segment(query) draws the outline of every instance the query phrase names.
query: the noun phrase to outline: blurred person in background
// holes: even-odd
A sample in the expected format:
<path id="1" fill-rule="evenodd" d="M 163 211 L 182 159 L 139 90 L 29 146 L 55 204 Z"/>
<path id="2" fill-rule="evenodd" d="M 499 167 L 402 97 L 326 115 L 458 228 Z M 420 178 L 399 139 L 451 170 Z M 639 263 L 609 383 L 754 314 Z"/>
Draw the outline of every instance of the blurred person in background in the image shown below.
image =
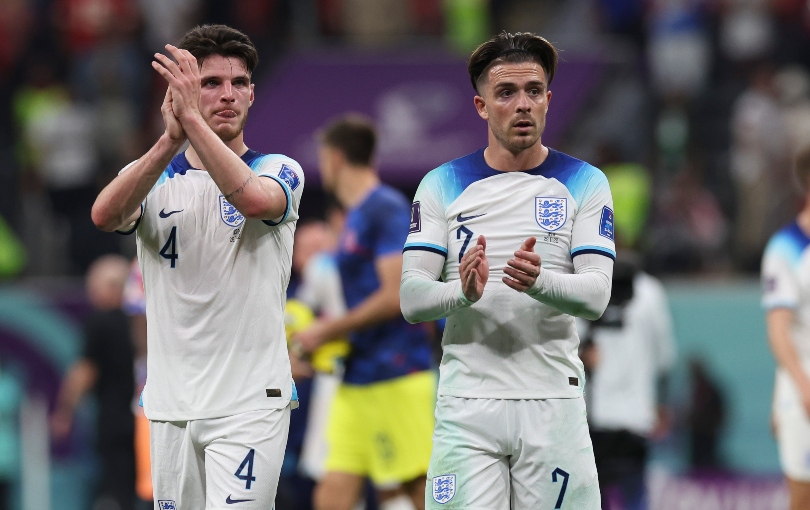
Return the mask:
<path id="1" fill-rule="evenodd" d="M 94 506 L 94 510 L 133 510 L 135 499 L 135 479 L 134 418 L 131 407 L 135 390 L 134 373 L 134 349 L 129 318 L 122 309 L 124 286 L 129 273 L 129 262 L 123 257 L 116 255 L 106 255 L 93 262 L 86 277 L 87 296 L 94 310 L 84 325 L 84 352 L 81 358 L 70 367 L 63 381 L 51 419 L 51 432 L 57 442 L 69 436 L 75 411 L 84 395 L 93 389 L 98 397 L 97 450 L 101 460 L 101 475 Z"/>
<path id="2" fill-rule="evenodd" d="M 581 355 L 585 368 L 589 372 L 588 419 L 599 478 L 603 510 L 642 510 L 647 508 L 645 473 L 650 440 L 662 437 L 668 429 L 669 415 L 664 406 L 668 377 L 675 360 L 675 346 L 671 313 L 664 288 L 659 280 L 639 270 L 637 257 L 628 252 L 620 252 L 614 268 L 611 297 L 607 309 L 601 318 L 586 324 L 580 323 L 583 341 Z"/>
<path id="3" fill-rule="evenodd" d="M 788 482 L 791 499 L 791 510 L 810 509 L 810 309 L 808 272 L 810 268 L 810 162 L 810 145 L 795 158 L 795 173 L 804 193 L 805 205 L 794 221 L 776 233 L 769 241 L 762 262 L 763 305 L 765 309 L 769 342 L 778 366 L 774 394 L 773 415 L 781 465 Z"/>
<path id="4" fill-rule="evenodd" d="M 146 293 L 148 340 L 147 384 L 142 395 L 145 413 L 149 419 L 154 500 L 162 509 L 195 510 L 239 503 L 244 508 L 270 508 L 274 503 L 288 432 L 291 408 L 298 407 L 286 349 L 283 314 L 293 240 L 305 178 L 299 163 L 281 154 L 265 155 L 246 147 L 243 130 L 254 98 L 253 72 L 258 62 L 258 51 L 246 35 L 225 25 L 202 25 L 188 32 L 177 47 L 166 44 L 168 55 L 156 54 L 151 66 L 169 83 L 161 110 L 166 130 L 152 148 L 138 160 L 130 164 L 100 193 L 93 207 L 93 221 L 102 230 L 135 235 Z"/>
<path id="5" fill-rule="evenodd" d="M 488 147 L 435 168 L 424 177 L 414 197 L 408 240 L 404 248 L 401 298 L 403 314 L 410 323 L 446 318 L 432 455 L 428 477 L 427 508 L 557 508 L 598 509 L 600 500 L 596 468 L 585 414 L 584 369 L 577 353 L 579 342 L 573 317 L 597 319 L 608 304 L 615 251 L 612 200 L 607 178 L 599 169 L 542 144 L 558 55 L 556 48 L 545 39 L 532 33 L 502 33 L 479 46 L 469 58 L 468 69 L 478 115 L 488 123 Z"/>
<path id="6" fill-rule="evenodd" d="M 351 351 L 346 359 L 343 380 L 335 395 L 327 426 L 328 448 L 324 477 L 317 486 L 314 498 L 316 510 L 350 510 L 359 501 L 365 477 L 369 477 L 377 488 L 381 508 L 385 510 L 423 508 L 425 480 L 431 448 L 432 414 L 436 384 L 427 332 L 422 327 L 409 325 L 400 313 L 399 284 L 402 262 L 402 249 L 410 220 L 408 201 L 399 191 L 381 183 L 373 165 L 377 138 L 375 126 L 360 116 L 346 116 L 326 126 L 321 136 L 319 152 L 320 169 L 325 189 L 334 194 L 347 213 L 335 255 L 347 311 L 342 317 L 323 318 L 294 338 L 305 352 L 311 353 L 327 341 L 345 336 L 350 338 Z"/>

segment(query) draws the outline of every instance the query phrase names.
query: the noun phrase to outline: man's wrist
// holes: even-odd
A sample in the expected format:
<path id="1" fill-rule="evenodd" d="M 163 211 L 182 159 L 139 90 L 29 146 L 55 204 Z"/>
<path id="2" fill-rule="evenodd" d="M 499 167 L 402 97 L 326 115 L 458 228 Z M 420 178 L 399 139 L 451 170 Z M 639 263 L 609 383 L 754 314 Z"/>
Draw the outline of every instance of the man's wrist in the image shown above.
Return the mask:
<path id="1" fill-rule="evenodd" d="M 167 152 L 171 152 L 175 155 L 179 151 L 186 142 L 185 138 L 178 140 L 173 139 L 168 133 L 164 131 L 159 141 Z"/>

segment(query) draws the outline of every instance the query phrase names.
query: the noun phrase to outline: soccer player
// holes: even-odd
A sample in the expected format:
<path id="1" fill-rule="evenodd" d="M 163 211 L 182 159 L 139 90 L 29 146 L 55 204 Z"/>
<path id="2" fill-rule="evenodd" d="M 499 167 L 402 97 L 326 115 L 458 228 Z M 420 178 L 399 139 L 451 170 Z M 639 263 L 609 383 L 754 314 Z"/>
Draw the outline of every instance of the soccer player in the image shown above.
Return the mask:
<path id="1" fill-rule="evenodd" d="M 594 457 L 585 414 L 583 365 L 577 355 L 578 342 L 574 316 L 595 320 L 607 306 L 615 257 L 612 200 L 606 176 L 595 167 L 541 144 L 551 93 L 548 89 L 556 71 L 557 51 L 548 41 L 531 33 L 502 33 L 476 48 L 468 62 L 477 112 L 488 124 L 488 147 L 433 169 L 421 182 L 412 205 L 410 232 L 404 251 L 401 297 L 403 315 L 412 323 L 448 317 L 443 336 L 435 430 L 426 497 L 426 508 L 488 509 L 599 509 L 600 499 Z"/>
<path id="2" fill-rule="evenodd" d="M 169 84 L 161 110 L 166 131 L 145 155 L 125 168 L 99 195 L 92 209 L 93 222 L 104 231 L 136 232 L 138 257 L 146 290 L 148 341 L 147 383 L 141 399 L 150 422 L 154 498 L 158 510 L 198 510 L 204 508 L 242 508 L 267 509 L 273 506 L 295 395 L 286 348 L 283 308 L 290 271 L 292 243 L 305 176 L 297 162 L 282 155 L 264 155 L 246 147 L 242 133 L 255 92 L 251 77 L 259 56 L 247 35 L 223 25 L 206 25 L 189 30 L 178 47 L 165 46 L 172 57 L 157 53 L 152 66 Z M 188 149 L 177 154 L 188 140 Z"/>
<path id="3" fill-rule="evenodd" d="M 807 277 L 810 266 L 810 188 L 810 146 L 797 155 L 795 170 L 805 196 L 805 205 L 796 220 L 776 233 L 767 244 L 762 263 L 762 278 L 764 290 L 763 305 L 765 309 L 769 342 L 777 362 L 777 367 L 773 409 L 774 421 L 781 465 L 788 482 L 791 510 L 810 509 L 810 390 L 810 303 L 810 281 Z"/>
<path id="4" fill-rule="evenodd" d="M 436 381 L 426 329 L 406 323 L 400 312 L 399 285 L 402 263 L 401 249 L 406 237 L 410 217 L 408 200 L 398 191 L 381 183 L 373 164 L 377 136 L 371 123 L 355 115 L 338 120 L 326 127 L 322 134 L 319 156 L 323 186 L 333 193 L 347 212 L 335 255 L 347 308 L 345 316 L 320 321 L 296 338 L 308 353 L 326 341 L 348 335 L 352 349 L 346 360 L 343 381 L 335 395 L 327 426 L 328 454 L 326 462 L 326 474 L 317 486 L 314 500 L 316 510 L 350 510 L 359 499 L 365 476 L 376 485 L 383 510 L 410 508 L 409 498 L 417 508 L 422 508 L 424 500 L 424 478 L 429 464 Z"/>

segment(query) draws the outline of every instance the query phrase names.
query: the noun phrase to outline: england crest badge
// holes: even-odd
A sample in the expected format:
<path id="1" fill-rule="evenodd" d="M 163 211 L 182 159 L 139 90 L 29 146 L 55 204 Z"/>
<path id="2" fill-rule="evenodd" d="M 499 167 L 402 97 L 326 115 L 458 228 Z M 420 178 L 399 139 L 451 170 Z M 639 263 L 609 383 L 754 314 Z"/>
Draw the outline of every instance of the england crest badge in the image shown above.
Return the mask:
<path id="1" fill-rule="evenodd" d="M 456 474 L 451 474 L 447 475 L 435 476 L 432 481 L 433 482 L 432 487 L 433 487 L 432 496 L 435 501 L 440 504 L 445 504 L 450 501 L 454 497 L 456 490 Z"/>
<path id="2" fill-rule="evenodd" d="M 565 223 L 567 219 L 567 199 L 555 197 L 535 197 L 535 215 L 538 225 L 546 231 L 555 231 L 561 228 Z"/>
<path id="3" fill-rule="evenodd" d="M 231 227 L 238 227 L 245 221 L 245 217 L 232 205 L 225 199 L 223 195 L 219 195 L 219 209 L 221 218 L 225 224 Z"/>
<path id="4" fill-rule="evenodd" d="M 158 508 L 161 510 L 177 510 L 177 508 L 176 504 L 174 500 L 158 500 Z"/>

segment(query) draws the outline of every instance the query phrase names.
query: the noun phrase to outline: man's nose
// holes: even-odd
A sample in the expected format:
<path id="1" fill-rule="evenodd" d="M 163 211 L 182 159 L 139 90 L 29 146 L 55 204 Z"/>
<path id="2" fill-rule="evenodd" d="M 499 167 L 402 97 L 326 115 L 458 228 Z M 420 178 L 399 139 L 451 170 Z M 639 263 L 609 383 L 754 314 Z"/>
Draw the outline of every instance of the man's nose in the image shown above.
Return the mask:
<path id="1" fill-rule="evenodd" d="M 226 102 L 232 102 L 235 100 L 233 91 L 233 87 L 230 82 L 226 81 L 223 86 L 223 90 L 221 99 Z"/>
<path id="2" fill-rule="evenodd" d="M 526 92 L 518 92 L 518 95 L 516 105 L 516 110 L 519 112 L 530 112 L 532 104 Z"/>

